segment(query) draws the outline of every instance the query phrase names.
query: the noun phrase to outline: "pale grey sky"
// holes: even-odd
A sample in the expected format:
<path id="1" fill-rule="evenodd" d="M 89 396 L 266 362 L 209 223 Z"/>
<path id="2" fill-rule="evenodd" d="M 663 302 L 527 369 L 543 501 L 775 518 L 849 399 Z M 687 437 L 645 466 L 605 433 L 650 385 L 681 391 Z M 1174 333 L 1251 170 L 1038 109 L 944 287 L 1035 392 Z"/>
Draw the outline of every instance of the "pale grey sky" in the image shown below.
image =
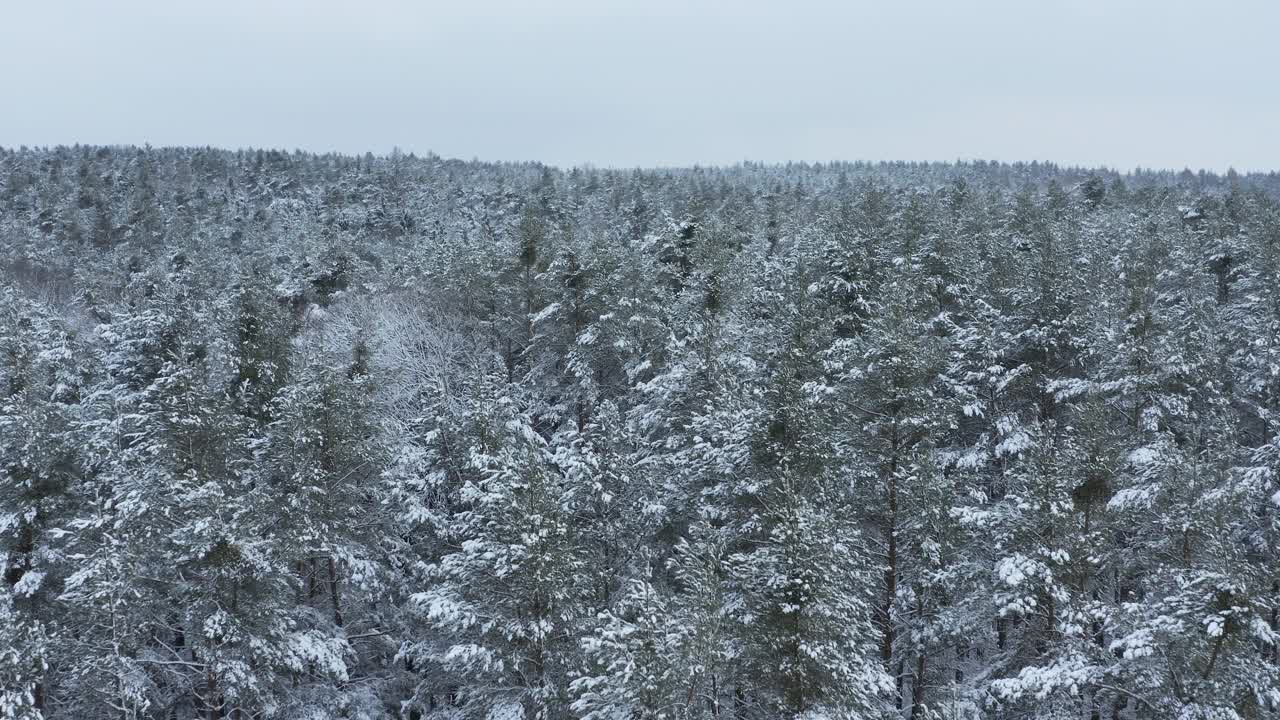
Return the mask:
<path id="1" fill-rule="evenodd" d="M 274 147 L 385 153 L 393 147 L 454 157 L 608 166 L 714 164 L 744 160 L 1038 160 L 1117 167 L 1280 169 L 1280 3 L 1269 0 L 938 0 L 759 0 L 459 0 L 448 2 L 393 0 L 0 0 L 0 146 L 105 143 Z"/>

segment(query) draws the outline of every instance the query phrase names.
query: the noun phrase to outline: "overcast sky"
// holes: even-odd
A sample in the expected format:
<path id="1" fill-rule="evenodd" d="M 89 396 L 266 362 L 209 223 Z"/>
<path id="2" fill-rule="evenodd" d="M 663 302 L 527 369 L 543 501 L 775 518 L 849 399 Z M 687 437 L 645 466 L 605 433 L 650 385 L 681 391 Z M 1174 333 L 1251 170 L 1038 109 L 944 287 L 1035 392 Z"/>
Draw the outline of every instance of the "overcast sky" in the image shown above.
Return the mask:
<path id="1" fill-rule="evenodd" d="M 0 0 L 0 146 L 115 143 L 388 152 L 392 147 L 453 157 L 608 166 L 714 164 L 745 160 L 1040 160 L 1115 167 L 1280 169 L 1280 3 L 1269 0 L 910 1 L 466 0 L 447 2 L 380 0 Z"/>

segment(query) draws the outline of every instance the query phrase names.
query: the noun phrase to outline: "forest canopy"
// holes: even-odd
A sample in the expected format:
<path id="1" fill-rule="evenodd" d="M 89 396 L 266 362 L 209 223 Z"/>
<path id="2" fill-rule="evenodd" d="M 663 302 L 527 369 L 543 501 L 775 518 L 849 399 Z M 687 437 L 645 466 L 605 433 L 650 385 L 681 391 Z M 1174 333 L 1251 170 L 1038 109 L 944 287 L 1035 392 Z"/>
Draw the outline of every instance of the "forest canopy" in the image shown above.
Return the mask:
<path id="1" fill-rule="evenodd" d="M 80 146 L 0 151 L 0 718 L 655 720 L 1135 718 L 1194 720 L 1280 719 L 1280 175 L 1069 168 L 1041 163 L 832 163 L 642 170 L 469 162 L 401 154 L 356 157 L 270 151 Z"/>

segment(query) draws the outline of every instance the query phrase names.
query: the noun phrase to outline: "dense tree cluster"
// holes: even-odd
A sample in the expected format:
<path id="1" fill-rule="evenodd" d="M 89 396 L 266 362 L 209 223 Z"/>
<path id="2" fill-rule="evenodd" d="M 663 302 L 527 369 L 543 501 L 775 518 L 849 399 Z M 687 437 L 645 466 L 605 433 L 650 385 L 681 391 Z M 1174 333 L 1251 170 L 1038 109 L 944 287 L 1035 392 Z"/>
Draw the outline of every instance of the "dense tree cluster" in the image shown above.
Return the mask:
<path id="1" fill-rule="evenodd" d="M 1134 718 L 1196 720 L 1280 719 L 1280 175 L 1083 171 L 1040 164 L 840 164 L 622 171 L 461 162 L 393 153 L 385 158 L 182 149 L 78 147 L 0 152 L 0 718 L 657 720 Z"/>

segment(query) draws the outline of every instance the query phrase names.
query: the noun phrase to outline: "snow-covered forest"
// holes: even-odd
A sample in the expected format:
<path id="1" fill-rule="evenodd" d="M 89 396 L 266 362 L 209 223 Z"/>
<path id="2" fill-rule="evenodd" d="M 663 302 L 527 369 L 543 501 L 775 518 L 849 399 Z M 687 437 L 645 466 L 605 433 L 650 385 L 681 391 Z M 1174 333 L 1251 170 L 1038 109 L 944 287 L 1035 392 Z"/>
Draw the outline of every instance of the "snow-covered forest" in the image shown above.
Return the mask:
<path id="1" fill-rule="evenodd" d="M 70 719 L 759 720 L 1280 719 L 1280 175 L 1097 171 L 1031 163 L 765 165 L 637 171 L 468 162 L 421 157 L 82 146 L 0 152 L 0 718 Z"/>

